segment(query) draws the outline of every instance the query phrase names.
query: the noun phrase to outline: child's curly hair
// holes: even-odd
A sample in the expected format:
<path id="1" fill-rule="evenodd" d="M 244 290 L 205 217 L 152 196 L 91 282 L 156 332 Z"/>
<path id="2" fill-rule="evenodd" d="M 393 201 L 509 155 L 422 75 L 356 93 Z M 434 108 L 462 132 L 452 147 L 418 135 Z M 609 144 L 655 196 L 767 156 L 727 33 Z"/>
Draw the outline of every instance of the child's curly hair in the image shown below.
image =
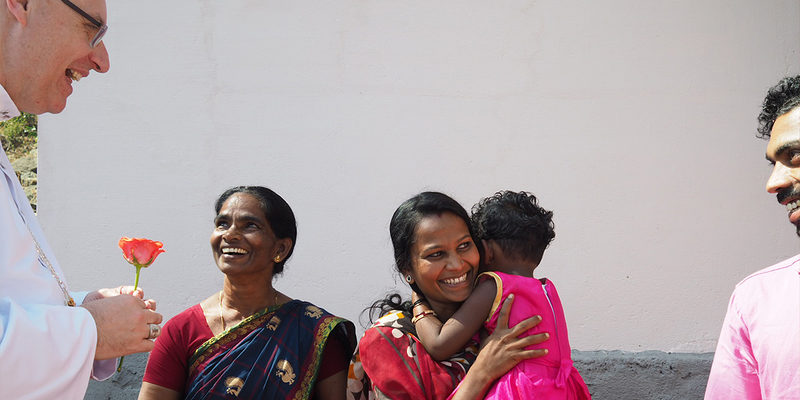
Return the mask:
<path id="1" fill-rule="evenodd" d="M 484 198 L 472 208 L 472 221 L 478 237 L 482 240 L 494 240 L 508 258 L 540 262 L 544 251 L 555 237 L 554 225 L 552 219 L 553 213 L 540 207 L 536 198 L 533 194 L 526 192 L 501 191 L 490 197 Z"/>

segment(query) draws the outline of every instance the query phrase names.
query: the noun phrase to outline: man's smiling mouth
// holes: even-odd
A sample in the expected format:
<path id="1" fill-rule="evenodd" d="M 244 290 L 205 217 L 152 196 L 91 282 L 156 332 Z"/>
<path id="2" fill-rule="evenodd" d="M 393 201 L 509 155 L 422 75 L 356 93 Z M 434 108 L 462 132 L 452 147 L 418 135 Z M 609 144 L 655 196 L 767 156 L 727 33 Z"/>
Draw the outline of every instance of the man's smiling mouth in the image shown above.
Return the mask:
<path id="1" fill-rule="evenodd" d="M 71 69 L 67 69 L 66 72 L 66 76 L 70 78 L 74 81 L 79 81 L 83 76 L 79 73 Z"/>

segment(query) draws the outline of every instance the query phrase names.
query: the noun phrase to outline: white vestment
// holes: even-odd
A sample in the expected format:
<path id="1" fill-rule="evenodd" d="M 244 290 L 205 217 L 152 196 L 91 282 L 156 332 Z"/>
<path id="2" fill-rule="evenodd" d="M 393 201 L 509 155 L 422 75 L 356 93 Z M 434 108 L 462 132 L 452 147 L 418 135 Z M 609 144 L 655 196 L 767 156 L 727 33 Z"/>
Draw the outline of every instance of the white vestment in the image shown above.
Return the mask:
<path id="1" fill-rule="evenodd" d="M 96 324 L 90 313 L 82 307 L 69 307 L 65 305 L 63 292 L 48 268 L 40 261 L 31 232 L 35 236 L 43 252 L 60 278 L 66 283 L 65 277 L 30 206 L 25 194 L 3 149 L 0 157 L 0 399 L 83 399 L 94 367 L 94 377 L 104 379 L 113 375 L 115 359 L 94 363 L 97 340 Z M 0 85 L 0 121 L 19 115 L 19 111 Z M 80 304 L 87 293 L 73 293 L 76 302 Z"/>

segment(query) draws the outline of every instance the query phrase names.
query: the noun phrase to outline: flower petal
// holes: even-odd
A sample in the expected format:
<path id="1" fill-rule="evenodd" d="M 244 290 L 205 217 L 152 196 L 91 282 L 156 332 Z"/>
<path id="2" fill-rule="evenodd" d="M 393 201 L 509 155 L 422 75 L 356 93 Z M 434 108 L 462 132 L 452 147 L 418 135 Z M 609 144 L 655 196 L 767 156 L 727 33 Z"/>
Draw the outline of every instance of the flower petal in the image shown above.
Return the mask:
<path id="1" fill-rule="evenodd" d="M 162 248 L 163 244 L 160 242 L 142 238 L 132 238 L 122 237 L 119 242 L 119 246 L 123 251 L 124 258 L 130 263 L 137 266 L 147 267 L 154 262 L 158 255 L 165 252 Z"/>

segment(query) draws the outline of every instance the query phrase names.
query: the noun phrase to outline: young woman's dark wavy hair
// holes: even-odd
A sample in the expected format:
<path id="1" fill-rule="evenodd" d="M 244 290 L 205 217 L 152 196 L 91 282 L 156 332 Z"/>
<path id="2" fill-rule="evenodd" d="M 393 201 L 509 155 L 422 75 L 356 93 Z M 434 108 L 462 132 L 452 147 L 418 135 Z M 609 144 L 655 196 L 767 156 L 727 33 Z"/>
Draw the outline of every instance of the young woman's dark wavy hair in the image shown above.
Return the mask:
<path id="1" fill-rule="evenodd" d="M 434 215 L 440 215 L 445 212 L 450 212 L 465 222 L 482 260 L 484 252 L 481 244 L 476 235 L 467 212 L 456 200 L 440 192 L 423 192 L 403 202 L 395 211 L 390 222 L 389 231 L 393 246 L 396 270 L 402 277 L 412 269 L 411 249 L 416 239 L 416 230 L 419 223 L 423 218 Z M 370 322 L 374 322 L 373 317 L 377 312 L 378 318 L 394 310 L 404 311 L 411 313 L 411 301 L 404 301 L 401 295 L 397 293 L 391 293 L 386 298 L 378 300 L 365 310 L 369 315 Z M 412 289 L 419 293 L 418 289 L 413 284 Z"/>
<path id="2" fill-rule="evenodd" d="M 527 261 L 540 262 L 544 252 L 555 236 L 554 225 L 552 219 L 553 213 L 539 206 L 537 198 L 533 194 L 526 192 L 501 191 L 490 197 L 484 198 L 472 208 L 472 221 L 478 236 L 482 240 L 493 240 L 508 258 Z"/>
<path id="3" fill-rule="evenodd" d="M 233 195 L 239 193 L 243 193 L 251 195 L 258 200 L 260 208 L 264 212 L 266 219 L 275 235 L 280 239 L 290 238 L 292 242 L 291 247 L 286 257 L 274 266 L 273 276 L 283 273 L 285 262 L 291 257 L 296 243 L 297 231 L 297 226 L 295 216 L 291 208 L 283 198 L 269 188 L 258 186 L 237 186 L 229 189 L 222 193 L 216 201 L 215 206 L 215 212 L 219 215 L 221 208 L 227 199 Z"/>

